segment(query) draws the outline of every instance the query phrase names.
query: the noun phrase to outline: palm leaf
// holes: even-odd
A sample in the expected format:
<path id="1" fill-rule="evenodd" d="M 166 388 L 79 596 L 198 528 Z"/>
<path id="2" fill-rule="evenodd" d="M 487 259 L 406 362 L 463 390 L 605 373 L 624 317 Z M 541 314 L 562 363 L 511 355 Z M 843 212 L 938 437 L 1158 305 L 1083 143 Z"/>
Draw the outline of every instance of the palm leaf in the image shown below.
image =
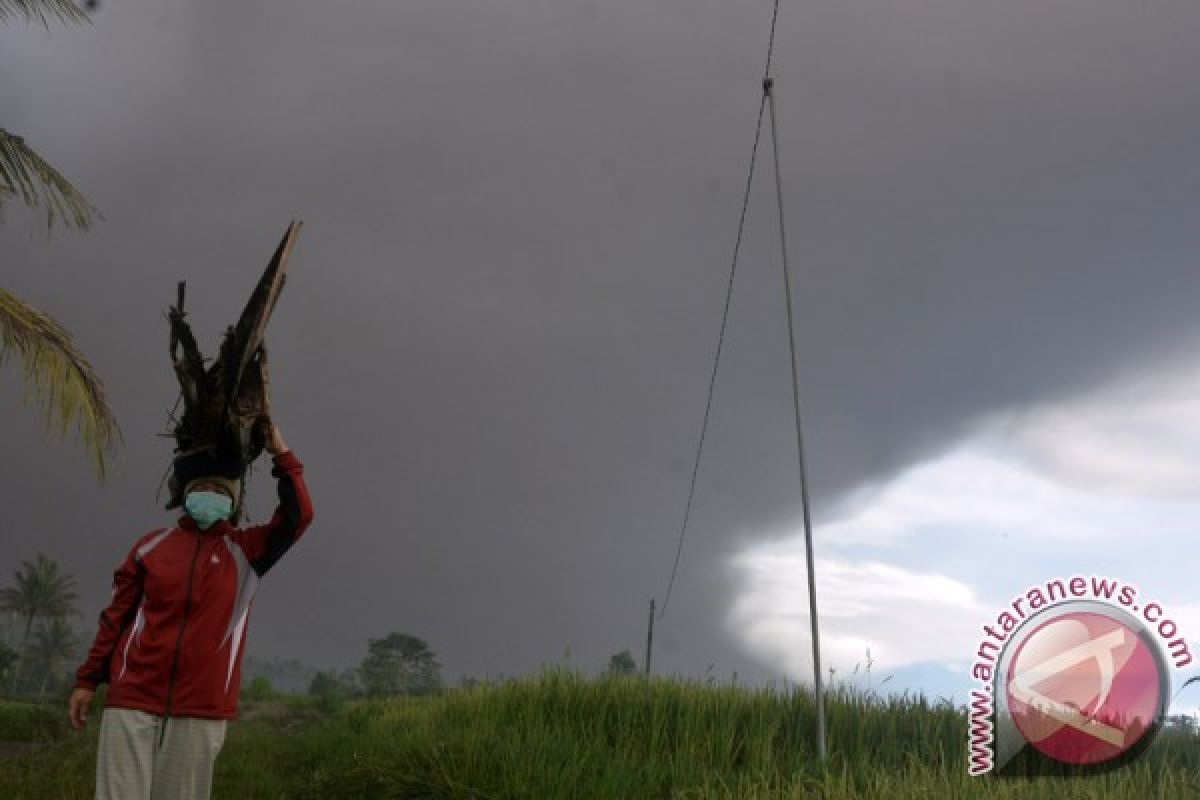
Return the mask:
<path id="1" fill-rule="evenodd" d="M 69 0 L 0 0 L 0 21 L 16 17 L 22 17 L 27 21 L 37 21 L 48 26 L 50 19 L 57 19 L 64 22 L 80 22 L 91 21 L 85 12 Z"/>
<path id="2" fill-rule="evenodd" d="M 170 351 L 181 389 L 184 411 L 173 431 L 177 454 L 206 450 L 222 458 L 236 459 L 243 465 L 250 465 L 265 448 L 265 431 L 261 423 L 268 410 L 267 364 L 264 343 L 265 331 L 286 279 L 289 258 L 301 227 L 300 221 L 292 221 L 245 306 L 237 323 L 227 328 L 215 361 L 206 369 L 183 309 L 185 284 L 179 283 L 177 304 L 168 311 L 170 327 Z M 181 500 L 176 491 L 171 508 Z"/>
<path id="3" fill-rule="evenodd" d="M 28 146 L 21 137 L 0 129 L 0 209 L 7 197 L 17 196 L 30 208 L 46 208 L 48 228 L 58 219 L 64 224 L 86 229 L 101 215 L 70 182 Z M 0 0 L 0 18 L 5 4 L 14 0 Z"/>
<path id="4" fill-rule="evenodd" d="M 0 610 L 29 615 L 55 618 L 78 614 L 77 604 L 78 596 L 75 591 L 76 579 L 72 574 L 62 571 L 56 561 L 39 552 L 33 562 L 22 560 L 21 567 L 13 572 L 15 586 L 0 589 Z"/>
<path id="5" fill-rule="evenodd" d="M 78 436 L 93 458 L 99 477 L 104 479 L 108 458 L 122 437 L 114 415 L 107 402 L 102 384 L 91 366 L 76 347 L 70 334 L 50 316 L 24 303 L 0 288 L 0 365 L 11 351 L 19 354 L 24 365 L 27 402 L 31 392 L 37 394 L 45 408 L 47 427 L 52 429 L 56 420 L 61 434 L 65 434 L 72 423 L 76 426 Z"/>
<path id="6" fill-rule="evenodd" d="M 268 266 L 246 305 L 229 341 L 228 350 L 222 348 L 222 355 L 228 358 L 225 364 L 225 385 L 229 387 L 228 395 L 231 399 L 236 398 L 247 368 L 262 342 L 267 325 L 286 279 L 289 258 L 302 224 L 298 221 L 291 221 Z"/>

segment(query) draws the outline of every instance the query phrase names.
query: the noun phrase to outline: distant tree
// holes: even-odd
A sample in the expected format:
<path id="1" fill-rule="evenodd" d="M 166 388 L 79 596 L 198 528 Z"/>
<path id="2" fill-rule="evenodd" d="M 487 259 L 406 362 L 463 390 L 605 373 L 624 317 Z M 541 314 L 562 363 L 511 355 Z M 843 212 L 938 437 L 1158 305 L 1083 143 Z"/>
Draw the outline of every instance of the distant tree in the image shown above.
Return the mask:
<path id="1" fill-rule="evenodd" d="M 1178 729 L 1184 732 L 1193 733 L 1197 732 L 1197 724 L 1195 716 L 1184 714 L 1172 715 L 1167 717 L 1167 726 Z"/>
<path id="2" fill-rule="evenodd" d="M 351 696 L 352 690 L 332 672 L 320 671 L 313 678 L 308 689 L 309 695 L 313 697 L 318 708 L 326 713 L 336 713 Z"/>
<path id="3" fill-rule="evenodd" d="M 368 639 L 368 654 L 360 666 L 359 673 L 366 693 L 371 696 L 399 694 L 425 694 L 441 688 L 440 665 L 424 640 L 414 636 L 393 632 L 382 639 Z"/>
<path id="4" fill-rule="evenodd" d="M 242 687 L 241 692 L 242 697 L 247 700 L 257 702 L 265 702 L 276 698 L 278 695 L 270 679 L 264 675 L 260 675 L 255 677 L 247 684 Z"/>
<path id="5" fill-rule="evenodd" d="M 42 622 L 35 631 L 29 652 L 29 662 L 35 675 L 40 675 L 39 693 L 44 696 L 48 687 L 62 682 L 62 672 L 64 665 L 76 656 L 79 640 L 71 626 L 66 622 L 64 617 L 55 617 Z"/>
<path id="6" fill-rule="evenodd" d="M 361 678 L 361 674 L 358 668 L 353 667 L 343 669 L 337 673 L 337 678 L 349 691 L 352 696 L 361 696 L 364 692 Z"/>
<path id="7" fill-rule="evenodd" d="M 325 693 L 332 689 L 340 688 L 344 688 L 334 673 L 327 671 L 319 671 L 312 680 L 308 688 L 308 693 L 315 696 Z"/>
<path id="8" fill-rule="evenodd" d="M 83 443 L 90 453 L 98 475 L 104 477 L 108 457 L 122 438 L 98 375 L 73 342 L 72 336 L 56 320 L 0 287 L 0 365 L 10 353 L 17 353 L 23 363 L 25 386 L 43 400 L 47 422 L 57 421 L 64 432 L 73 422 Z M 57 221 L 85 230 L 99 214 L 70 182 L 32 149 L 22 137 L 0 128 L 0 216 L 8 202 L 15 198 L 28 207 L 45 209 L 48 230 Z M 0 23 L 16 17 L 47 25 L 52 18 L 67 22 L 88 21 L 86 14 L 69 0 L 0 0 Z"/>
<path id="9" fill-rule="evenodd" d="M 34 562 L 23 561 L 21 567 L 14 572 L 15 586 L 0 589 L 0 612 L 8 612 L 17 615 L 23 623 L 23 633 L 19 650 L 19 658 L 11 677 L 12 689 L 16 689 L 29 651 L 30 637 L 34 623 L 39 617 L 50 621 L 78 614 L 74 575 L 60 571 L 56 562 L 39 552 Z"/>
<path id="10" fill-rule="evenodd" d="M 637 666 L 635 661 L 628 649 L 612 655 L 608 665 L 607 672 L 612 675 L 631 675 L 637 672 Z"/>
<path id="11" fill-rule="evenodd" d="M 8 646 L 4 642 L 0 642 L 0 683 L 8 679 L 9 669 L 13 668 L 18 658 L 17 651 Z"/>
<path id="12" fill-rule="evenodd" d="M 241 670 L 243 682 L 248 682 L 259 676 L 266 676 L 276 690 L 287 692 L 304 692 L 318 671 L 315 667 L 304 663 L 294 658 L 285 659 L 277 656 L 264 660 L 247 655 L 243 662 Z"/>

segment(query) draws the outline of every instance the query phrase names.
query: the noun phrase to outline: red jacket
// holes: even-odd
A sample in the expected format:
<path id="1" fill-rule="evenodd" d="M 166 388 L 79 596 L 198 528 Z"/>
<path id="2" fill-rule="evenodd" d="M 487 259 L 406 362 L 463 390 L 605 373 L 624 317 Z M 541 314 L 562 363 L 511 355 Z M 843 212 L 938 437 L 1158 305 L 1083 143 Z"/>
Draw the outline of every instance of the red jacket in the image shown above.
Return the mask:
<path id="1" fill-rule="evenodd" d="M 272 474 L 278 478 L 279 505 L 267 524 L 237 530 L 223 519 L 202 532 L 190 517 L 182 516 L 175 527 L 156 530 L 141 537 L 115 572 L 111 604 L 101 613 L 99 631 L 84 663 L 77 671 L 76 687 L 95 689 L 99 683 L 110 683 L 106 706 L 141 710 L 160 715 L 229 719 L 235 717 L 248 615 L 259 580 L 300 537 L 314 516 L 303 475 L 303 465 L 290 450 L 275 456 Z"/>

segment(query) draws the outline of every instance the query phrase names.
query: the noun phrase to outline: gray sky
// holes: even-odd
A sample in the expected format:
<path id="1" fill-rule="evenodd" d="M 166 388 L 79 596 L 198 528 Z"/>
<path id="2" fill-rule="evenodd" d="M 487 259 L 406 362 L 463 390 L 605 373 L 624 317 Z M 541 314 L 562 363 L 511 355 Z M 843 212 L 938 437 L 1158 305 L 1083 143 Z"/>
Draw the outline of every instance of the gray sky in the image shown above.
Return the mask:
<path id="1" fill-rule="evenodd" d="M 127 441 L 109 484 L 97 485 L 78 447 L 44 440 L 36 410 L 22 408 L 16 368 L 0 383 L 6 510 L 0 526 L 0 576 L 42 549 L 77 574 L 89 620 L 106 597 L 111 570 L 137 536 L 172 519 L 154 501 L 171 440 L 156 437 L 176 396 L 163 315 L 179 279 L 188 279 L 190 316 L 207 353 L 239 310 L 290 218 L 306 221 L 268 339 L 277 419 L 305 466 L 317 513 L 312 529 L 263 584 L 251 625 L 249 652 L 333 665 L 359 661 L 367 638 L 398 629 L 426 637 L 451 674 L 516 673 L 562 657 L 591 670 L 627 646 L 641 659 L 647 598 L 665 590 L 703 406 L 758 98 L 770 3 L 668 2 L 213 3 L 105 1 L 90 28 L 8 26 L 0 35 L 0 126 L 20 134 L 78 185 L 106 217 L 91 233 L 55 230 L 48 242 L 33 217 L 11 207 L 0 233 L 0 282 L 70 327 L 105 380 Z M 782 4 L 776 71 L 814 498 L 822 519 L 851 491 L 939 453 L 985 414 L 1079 392 L 1197 334 L 1200 100 L 1193 87 L 1200 67 L 1200 7 L 1184 1 L 828 0 Z M 758 175 L 696 507 L 671 610 L 660 624 L 656 664 L 666 671 L 774 674 L 742 649 L 724 623 L 737 586 L 728 558 L 798 515 L 783 305 L 771 185 Z M 273 486 L 264 468 L 250 487 L 259 519 L 273 506 Z"/>

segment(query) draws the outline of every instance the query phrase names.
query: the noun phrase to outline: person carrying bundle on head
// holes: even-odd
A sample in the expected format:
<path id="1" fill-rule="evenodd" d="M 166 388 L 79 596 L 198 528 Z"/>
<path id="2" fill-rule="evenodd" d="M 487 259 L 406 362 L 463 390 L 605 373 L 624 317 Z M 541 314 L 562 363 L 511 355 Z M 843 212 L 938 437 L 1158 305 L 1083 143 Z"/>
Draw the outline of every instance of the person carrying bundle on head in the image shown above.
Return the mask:
<path id="1" fill-rule="evenodd" d="M 200 452 L 175 459 L 173 483 L 182 488 L 184 514 L 172 526 L 148 533 L 137 540 L 114 574 L 111 602 L 100 615 L 99 629 L 85 662 L 78 668 L 76 686 L 68 701 L 71 725 L 82 728 L 97 685 L 109 683 L 101 725 L 97 762 L 97 797 L 106 800 L 184 800 L 209 798 L 213 766 L 224 740 L 227 720 L 236 717 L 242 659 L 250 607 L 260 578 L 296 543 L 314 518 L 300 460 L 285 444 L 278 427 L 269 423 L 267 446 L 278 483 L 278 505 L 268 523 L 239 529 L 232 524 L 241 494 L 241 464 L 220 461 Z"/>
<path id="2" fill-rule="evenodd" d="M 180 383 L 184 411 L 173 432 L 176 443 L 169 484 L 172 493 L 167 507 L 184 509 L 175 524 L 140 536 L 115 572 L 110 603 L 100 614 L 99 627 L 68 702 L 69 720 L 76 729 L 83 728 L 97 686 L 109 684 L 100 727 L 96 795 L 97 800 L 206 800 L 210 796 L 214 762 L 223 745 L 227 721 L 236 717 L 248 617 L 259 581 L 300 538 L 314 518 L 300 460 L 287 447 L 271 415 L 264 332 L 285 280 L 288 255 L 300 227 L 292 222 L 235 326 L 229 326 L 217 358 L 207 366 L 184 316 L 184 282 L 169 313 L 171 361 Z M 279 502 L 267 524 L 238 528 L 245 492 L 243 482 L 247 469 L 265 449 L 272 457 Z"/>

